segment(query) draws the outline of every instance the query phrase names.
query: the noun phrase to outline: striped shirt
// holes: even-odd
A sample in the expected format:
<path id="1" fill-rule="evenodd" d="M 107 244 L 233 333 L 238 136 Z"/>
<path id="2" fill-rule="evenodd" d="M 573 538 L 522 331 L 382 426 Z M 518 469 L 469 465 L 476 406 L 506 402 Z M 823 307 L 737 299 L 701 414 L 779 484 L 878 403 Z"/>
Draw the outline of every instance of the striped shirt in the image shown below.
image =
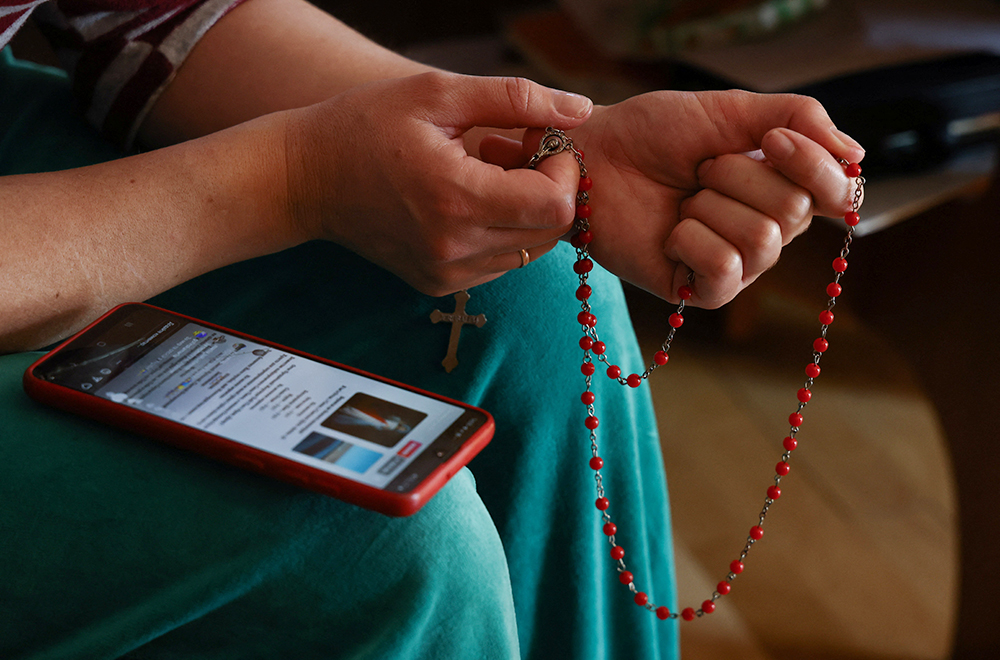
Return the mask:
<path id="1" fill-rule="evenodd" d="M 242 0 L 0 0 L 0 48 L 6 45 L 31 14 L 51 43 L 62 65 L 71 76 L 73 89 L 88 120 L 110 139 L 123 146 L 131 146 L 141 122 L 194 45 L 214 23 Z"/>

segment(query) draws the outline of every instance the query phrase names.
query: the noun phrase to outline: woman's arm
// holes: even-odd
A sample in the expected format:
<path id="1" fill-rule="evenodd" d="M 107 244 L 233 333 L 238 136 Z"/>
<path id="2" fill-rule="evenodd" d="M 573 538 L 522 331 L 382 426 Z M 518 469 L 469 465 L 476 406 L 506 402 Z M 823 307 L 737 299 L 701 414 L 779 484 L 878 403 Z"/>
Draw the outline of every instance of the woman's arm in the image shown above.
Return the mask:
<path id="1" fill-rule="evenodd" d="M 169 144 L 207 134 L 271 112 L 302 107 L 320 102 L 361 84 L 389 78 L 399 78 L 433 70 L 380 46 L 304 0 L 248 0 L 227 14 L 199 41 L 178 71 L 175 78 L 157 101 L 140 130 L 140 142 L 149 145 Z"/>
<path id="2" fill-rule="evenodd" d="M 559 94 L 523 79 L 466 77 L 434 72 L 360 84 L 365 76 L 389 71 L 378 66 L 362 67 L 349 51 L 333 48 L 325 56 L 343 58 L 338 69 L 353 72 L 335 84 L 352 87 L 319 104 L 275 113 L 282 101 L 294 106 L 334 92 L 334 83 L 323 93 L 309 82 L 282 88 L 278 67 L 260 75 L 275 84 L 232 86 L 204 98 L 195 83 L 173 96 L 179 119 L 167 142 L 194 138 L 133 157 L 72 171 L 0 178 L 0 353 L 41 347 L 77 329 L 118 302 L 144 299 L 209 270 L 318 238 L 334 240 L 394 272 L 419 290 L 440 295 L 492 279 L 520 264 L 519 249 L 527 246 L 537 256 L 550 249 L 571 224 L 576 175 L 568 163 L 534 172 L 510 172 L 468 156 L 464 147 L 464 132 L 478 124 L 505 128 L 540 125 L 577 126 L 589 115 L 591 104 L 584 98 Z M 225 40 L 253 27 L 227 21 L 216 26 Z M 185 86 L 200 69 L 196 59 L 183 67 L 174 84 Z M 363 40 L 357 47 L 399 64 L 406 62 Z M 280 52 L 283 41 L 254 32 L 244 42 L 271 44 Z M 270 113 L 231 128 L 195 137 L 262 112 Z M 309 35 L 320 20 L 301 18 L 297 21 Z M 239 60 L 219 64 L 230 73 Z M 279 21 L 274 30 L 293 27 Z M 277 53 L 270 60 L 289 61 Z M 259 103 L 249 111 L 243 103 Z"/>
<path id="3" fill-rule="evenodd" d="M 0 352 L 11 352 L 42 347 L 76 330 L 118 302 L 145 299 L 172 286 L 225 264 L 282 249 L 307 239 L 303 229 L 286 220 L 282 117 L 271 117 L 183 145 L 89 167 L 50 173 L 0 177 Z"/>

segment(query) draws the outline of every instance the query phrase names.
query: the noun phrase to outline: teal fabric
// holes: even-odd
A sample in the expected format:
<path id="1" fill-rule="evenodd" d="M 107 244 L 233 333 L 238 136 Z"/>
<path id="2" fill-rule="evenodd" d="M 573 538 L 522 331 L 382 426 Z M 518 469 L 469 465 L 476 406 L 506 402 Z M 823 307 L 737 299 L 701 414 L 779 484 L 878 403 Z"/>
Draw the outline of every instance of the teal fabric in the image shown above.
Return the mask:
<path id="1" fill-rule="evenodd" d="M 213 272 L 158 296 L 151 302 L 485 407 L 498 420 L 494 441 L 427 506 L 411 519 L 393 520 L 39 407 L 24 396 L 18 379 L 33 355 L 0 357 L 0 559 L 18 579 L 0 582 L 0 657 L 31 658 L 252 658 L 676 658 L 678 653 L 677 627 L 634 605 L 617 578 L 597 509 L 580 373 L 573 251 L 564 245 L 542 259 L 472 291 L 467 313 L 487 315 L 486 326 L 462 330 L 458 367 L 449 374 L 441 368 L 450 328 L 429 322 L 432 310 L 452 311 L 454 299 L 421 296 L 395 277 L 333 244 L 314 243 Z M 605 484 L 630 569 L 658 603 L 676 607 L 666 484 L 648 389 L 630 390 L 603 378 L 596 381 Z M 0 106 L 9 134 L 0 137 L 0 164 L 27 172 L 45 169 L 49 159 L 26 134 L 43 133 L 69 119 L 21 99 L 25 111 L 11 120 L 8 84 L 23 90 L 66 85 L 58 75 L 9 63 L 0 66 Z M 619 283 L 600 269 L 591 276 L 599 331 L 626 373 L 643 368 Z M 79 164 L 106 159 L 108 147 L 81 133 L 61 145 Z"/>

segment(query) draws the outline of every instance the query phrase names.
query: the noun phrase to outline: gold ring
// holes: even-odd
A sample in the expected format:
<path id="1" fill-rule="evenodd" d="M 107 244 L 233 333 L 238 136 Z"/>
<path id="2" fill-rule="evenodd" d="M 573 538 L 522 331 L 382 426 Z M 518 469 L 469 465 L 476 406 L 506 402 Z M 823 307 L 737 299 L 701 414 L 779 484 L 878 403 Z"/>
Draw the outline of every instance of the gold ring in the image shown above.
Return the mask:
<path id="1" fill-rule="evenodd" d="M 530 257 L 527 249 L 521 249 L 520 251 L 521 263 L 520 267 L 522 268 L 528 264 L 530 260 Z"/>

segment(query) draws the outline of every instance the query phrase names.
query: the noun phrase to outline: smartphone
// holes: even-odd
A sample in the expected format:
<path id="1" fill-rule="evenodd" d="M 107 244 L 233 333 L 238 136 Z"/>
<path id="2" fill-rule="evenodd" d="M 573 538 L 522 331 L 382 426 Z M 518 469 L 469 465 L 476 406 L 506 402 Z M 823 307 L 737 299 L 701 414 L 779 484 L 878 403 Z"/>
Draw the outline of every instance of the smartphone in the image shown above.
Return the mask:
<path id="1" fill-rule="evenodd" d="M 415 513 L 492 439 L 494 419 L 483 410 L 271 342 L 142 303 L 126 303 L 115 308 L 32 364 L 23 375 L 24 390 L 38 401 L 304 487 L 393 517 Z"/>

